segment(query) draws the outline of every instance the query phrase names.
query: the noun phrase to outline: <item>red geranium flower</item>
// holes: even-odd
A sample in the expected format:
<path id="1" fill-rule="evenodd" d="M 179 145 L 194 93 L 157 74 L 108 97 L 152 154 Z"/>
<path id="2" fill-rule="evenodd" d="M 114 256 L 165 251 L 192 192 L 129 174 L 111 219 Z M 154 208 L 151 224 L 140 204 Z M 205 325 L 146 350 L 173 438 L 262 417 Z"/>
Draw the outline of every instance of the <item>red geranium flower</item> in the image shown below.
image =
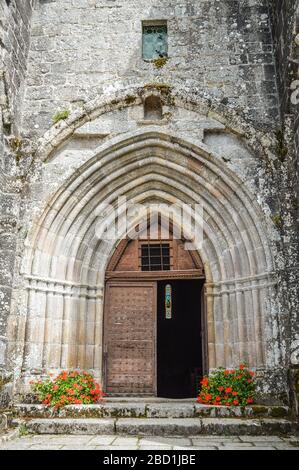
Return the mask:
<path id="1" fill-rule="evenodd" d="M 226 393 L 231 393 L 232 391 L 232 387 L 227 387 L 225 390 Z"/>
<path id="2" fill-rule="evenodd" d="M 201 382 L 201 385 L 206 386 L 209 384 L 209 381 L 207 377 L 205 377 L 201 380 L 200 384 Z"/>

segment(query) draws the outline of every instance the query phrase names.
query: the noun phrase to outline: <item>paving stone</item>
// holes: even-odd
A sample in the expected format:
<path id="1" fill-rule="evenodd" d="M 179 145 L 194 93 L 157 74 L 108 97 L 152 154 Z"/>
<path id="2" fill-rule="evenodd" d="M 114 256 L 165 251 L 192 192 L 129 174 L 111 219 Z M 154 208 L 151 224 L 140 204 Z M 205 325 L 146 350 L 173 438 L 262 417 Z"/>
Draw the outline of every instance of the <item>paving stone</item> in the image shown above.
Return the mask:
<path id="1" fill-rule="evenodd" d="M 239 436 L 227 436 L 203 435 L 201 436 L 190 436 L 191 441 L 195 446 L 198 443 L 204 442 L 208 442 L 208 443 L 212 441 L 217 443 L 229 441 L 227 442 L 241 442 L 241 440 Z"/>
<path id="2" fill-rule="evenodd" d="M 279 445 L 287 445 L 287 443 L 281 443 L 277 441 L 261 441 L 257 439 L 255 440 L 257 441 L 251 441 L 251 442 L 254 446 L 258 446 L 269 447 L 275 446 L 275 447 Z M 249 443 L 250 442 L 246 443 L 249 444 Z M 246 444 L 245 442 L 244 444 Z"/>
<path id="3" fill-rule="evenodd" d="M 137 448 L 137 446 L 133 446 L 133 445 L 131 446 L 96 446 L 94 447 L 98 450 L 109 450 L 113 451 L 120 450 L 136 450 Z"/>
<path id="4" fill-rule="evenodd" d="M 43 443 L 45 444 L 39 444 L 31 445 L 29 448 L 29 450 L 58 450 L 62 449 L 63 445 L 61 444 L 49 444 Z"/>
<path id="5" fill-rule="evenodd" d="M 138 437 L 116 437 L 112 444 L 110 445 L 120 446 L 124 446 L 122 445 L 129 446 L 137 446 L 139 441 Z"/>
<path id="6" fill-rule="evenodd" d="M 67 444 L 71 442 L 72 443 L 74 442 L 82 444 L 86 444 L 91 442 L 93 438 L 91 435 L 70 435 L 66 436 L 62 435 L 57 435 L 51 439 L 50 442 L 62 443 L 66 443 Z M 39 437 L 39 441 L 43 442 L 45 440 L 45 436 L 44 435 L 40 435 Z"/>
<path id="7" fill-rule="evenodd" d="M 299 446 L 294 446 L 290 444 L 284 443 L 285 444 L 275 443 L 274 445 L 276 449 L 281 450 L 285 450 L 283 449 L 290 450 L 299 450 Z"/>
<path id="8" fill-rule="evenodd" d="M 213 445 L 213 443 L 203 443 L 202 445 L 198 445 L 189 447 L 178 447 L 176 446 L 172 449 L 177 450 L 213 450 L 217 450 L 218 448 L 218 446 L 217 445 Z"/>
<path id="9" fill-rule="evenodd" d="M 117 437 L 114 435 L 110 436 L 96 436 L 91 438 L 89 442 L 90 445 L 94 445 L 98 446 L 105 445 L 112 445 Z"/>
<path id="10" fill-rule="evenodd" d="M 269 446 L 264 447 L 252 446 L 254 447 L 248 447 L 242 449 L 244 450 L 249 451 L 270 450 L 276 450 L 275 447 Z M 233 446 L 231 447 L 223 448 L 219 448 L 219 450 L 239 450 L 241 449 Z"/>
<path id="11" fill-rule="evenodd" d="M 253 446 L 249 446 L 251 445 L 246 446 L 242 446 L 242 447 L 239 446 L 235 443 L 231 443 L 233 444 L 228 444 L 225 446 L 219 446 L 218 449 L 221 450 L 252 450 L 257 449 Z"/>
<path id="12" fill-rule="evenodd" d="M 81 445 L 83 444 L 77 445 L 73 444 L 75 445 L 63 445 L 61 449 L 62 450 L 94 450 L 98 448 L 97 446 Z"/>
<path id="13" fill-rule="evenodd" d="M 163 444 L 177 446 L 177 445 L 182 446 L 191 446 L 192 444 L 191 440 L 187 438 L 181 437 L 183 438 L 177 437 L 155 437 L 151 438 L 141 438 L 140 441 L 140 445 L 154 445 L 159 444 L 157 445 Z"/>
<path id="14" fill-rule="evenodd" d="M 289 437 L 282 436 L 281 438 L 283 441 L 294 442 L 299 444 L 299 435 L 295 435 L 297 436 L 287 436 Z"/>
<path id="15" fill-rule="evenodd" d="M 155 445 L 157 446 L 151 445 L 153 446 L 148 445 L 144 445 L 139 447 L 140 450 L 172 450 L 173 448 L 172 446 L 162 445 L 161 446 Z"/>
<path id="16" fill-rule="evenodd" d="M 253 443 L 236 442 L 234 443 L 227 442 L 223 442 L 219 447 L 223 448 L 224 447 L 228 447 L 233 445 L 234 446 L 237 448 L 241 448 L 252 447 L 253 445 Z"/>
<path id="17" fill-rule="evenodd" d="M 266 441 L 275 442 L 283 442 L 283 438 L 279 436 L 258 436 L 244 435 L 239 437 L 242 442 L 252 442 L 256 441 L 261 442 L 268 442 Z"/>
<path id="18" fill-rule="evenodd" d="M 32 436 L 21 437 L 0 446 L 0 450 L 37 450 L 41 449 L 80 450 L 132 450 L 136 449 L 149 450 L 198 450 L 202 451 L 207 450 L 228 450 L 232 449 L 245 450 L 299 450 L 299 446 L 293 446 L 292 442 L 296 443 L 297 436 L 292 436 L 286 438 L 282 438 L 278 436 L 245 436 L 251 439 L 247 442 L 243 442 L 244 436 L 219 436 L 219 439 L 214 436 L 196 436 L 191 439 L 184 437 L 172 437 L 156 436 L 150 437 L 103 435 L 105 436 L 73 435 L 32 435 Z"/>

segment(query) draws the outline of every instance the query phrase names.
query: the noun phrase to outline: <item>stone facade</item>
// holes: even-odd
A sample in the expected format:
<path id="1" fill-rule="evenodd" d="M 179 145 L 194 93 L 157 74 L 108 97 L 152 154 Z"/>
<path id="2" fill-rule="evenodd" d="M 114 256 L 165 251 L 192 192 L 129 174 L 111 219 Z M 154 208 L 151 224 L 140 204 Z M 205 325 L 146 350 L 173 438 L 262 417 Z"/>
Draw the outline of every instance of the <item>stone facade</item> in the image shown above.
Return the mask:
<path id="1" fill-rule="evenodd" d="M 18 391 L 25 389 L 32 375 L 74 367 L 90 369 L 102 379 L 102 324 L 105 268 L 115 248 L 114 244 L 100 243 L 94 238 L 95 210 L 98 205 L 125 195 L 129 200 L 170 202 L 176 199 L 184 203 L 205 202 L 205 242 L 200 254 L 205 266 L 209 367 L 232 366 L 245 359 L 259 372 L 261 394 L 265 400 L 289 401 L 289 379 L 296 365 L 294 346 L 298 325 L 296 314 L 298 297 L 296 227 L 296 143 L 298 139 L 298 105 L 291 103 L 292 85 L 298 73 L 298 47 L 295 42 L 297 13 L 295 1 L 232 0 L 158 1 L 69 0 L 7 1 L 1 3 L 2 36 L 1 65 L 3 70 L 1 86 L 2 140 L 0 239 L 1 364 L 3 373 L 12 375 Z M 168 20 L 169 58 L 164 65 L 142 60 L 142 20 Z M 147 99 L 154 95 L 162 105 L 162 119 L 144 119 Z M 54 123 L 52 117 L 62 112 L 66 118 Z"/>
<path id="2" fill-rule="evenodd" d="M 299 297 L 298 282 L 297 250 L 298 244 L 298 191 L 299 115 L 298 111 L 299 59 L 298 37 L 299 27 L 299 6 L 298 2 L 284 0 L 275 2 L 272 12 L 273 18 L 273 34 L 277 68 L 277 80 L 280 99 L 281 127 L 278 136 L 281 141 L 282 153 L 282 159 L 280 175 L 280 186 L 282 190 L 281 204 L 282 220 L 282 227 L 285 257 L 288 269 L 287 274 L 282 273 L 283 281 L 288 287 L 287 296 L 291 321 L 290 326 L 290 336 L 295 341 L 295 345 L 291 341 L 290 354 L 295 357 L 299 336 L 297 313 L 297 301 Z M 294 389 L 298 391 L 298 368 L 294 367 L 290 374 Z M 298 399 L 294 395 L 298 412 Z"/>
<path id="3" fill-rule="evenodd" d="M 0 164 L 1 168 L 0 173 L 0 262 L 1 266 L 0 283 L 0 307 L 1 311 L 0 328 L 0 366 L 5 376 L 7 372 L 5 365 L 5 354 L 7 339 L 7 321 L 10 310 L 12 291 L 14 266 L 17 238 L 17 227 L 19 215 L 21 183 L 20 175 L 16 167 L 16 161 L 12 150 L 18 146 L 18 136 L 20 132 L 21 101 L 24 90 L 24 83 L 27 66 L 27 57 L 29 48 L 33 0 L 15 1 L 1 0 L 0 5 Z M 1 405 L 7 401 L 9 392 L 11 388 L 4 376 L 1 398 Z M 14 143 L 11 148 L 10 142 Z"/>

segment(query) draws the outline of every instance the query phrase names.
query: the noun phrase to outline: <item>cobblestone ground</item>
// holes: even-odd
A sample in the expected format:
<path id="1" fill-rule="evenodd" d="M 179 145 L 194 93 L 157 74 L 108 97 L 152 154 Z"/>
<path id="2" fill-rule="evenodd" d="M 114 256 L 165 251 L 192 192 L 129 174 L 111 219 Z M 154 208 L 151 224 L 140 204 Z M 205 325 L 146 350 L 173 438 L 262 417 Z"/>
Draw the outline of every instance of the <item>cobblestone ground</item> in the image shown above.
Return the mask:
<path id="1" fill-rule="evenodd" d="M 299 436 L 288 437 L 262 436 L 257 437 L 249 436 L 232 437 L 212 436 L 180 437 L 138 437 L 112 436 L 63 435 L 30 435 L 15 439 L 0 445 L 0 450 L 109 450 L 210 450 L 299 450 Z"/>

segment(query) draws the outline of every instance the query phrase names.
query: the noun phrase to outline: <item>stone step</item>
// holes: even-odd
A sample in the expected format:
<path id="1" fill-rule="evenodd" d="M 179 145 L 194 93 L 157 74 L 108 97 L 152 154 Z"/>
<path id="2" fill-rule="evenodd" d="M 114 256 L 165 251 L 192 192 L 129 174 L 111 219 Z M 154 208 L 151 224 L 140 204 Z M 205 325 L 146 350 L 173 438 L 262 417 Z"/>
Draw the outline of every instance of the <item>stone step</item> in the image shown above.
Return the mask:
<path id="1" fill-rule="evenodd" d="M 48 418 L 52 417 L 63 418 L 199 418 L 203 417 L 218 418 L 245 418 L 249 419 L 264 418 L 288 418 L 290 409 L 286 406 L 258 406 L 258 405 L 243 407 L 210 406 L 198 404 L 193 401 L 126 402 L 117 402 L 105 401 L 105 403 L 94 405 L 74 405 L 66 406 L 58 412 L 52 408 L 41 405 L 20 404 L 15 406 L 15 417 L 42 418 Z"/>
<path id="2" fill-rule="evenodd" d="M 262 419 L 214 418 L 120 418 L 113 419 L 83 418 L 72 419 L 74 418 L 39 418 L 41 419 L 15 420 L 15 425 L 25 425 L 28 432 L 38 434 L 85 434 L 89 435 L 110 434 L 149 436 L 157 435 L 162 436 L 166 436 L 179 435 L 183 436 L 210 435 L 266 435 L 289 434 L 295 431 L 295 423 L 285 419 L 266 418 Z"/>

